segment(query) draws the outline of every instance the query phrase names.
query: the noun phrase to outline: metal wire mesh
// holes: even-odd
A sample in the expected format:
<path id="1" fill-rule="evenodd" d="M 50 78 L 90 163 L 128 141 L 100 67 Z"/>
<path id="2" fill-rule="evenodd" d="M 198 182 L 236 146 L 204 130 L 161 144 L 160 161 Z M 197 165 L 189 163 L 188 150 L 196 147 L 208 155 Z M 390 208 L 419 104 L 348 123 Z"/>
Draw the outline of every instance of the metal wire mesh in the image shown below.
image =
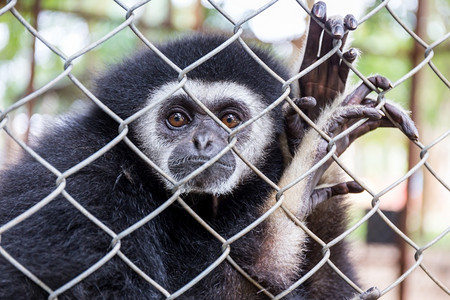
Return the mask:
<path id="1" fill-rule="evenodd" d="M 21 147 L 57 177 L 54 189 L 49 195 L 21 214 L 0 226 L 0 236 L 38 211 L 57 197 L 61 195 L 85 216 L 91 222 L 103 230 L 111 239 L 111 248 L 104 256 L 89 268 L 68 282 L 53 290 L 11 255 L 0 245 L 1 255 L 49 294 L 49 299 L 54 299 L 99 269 L 114 257 L 118 257 L 133 270 L 168 299 L 176 298 L 198 283 L 221 263 L 227 261 L 271 299 L 281 299 L 304 282 L 321 267 L 326 264 L 332 268 L 359 293 L 365 293 L 364 289 L 345 276 L 329 259 L 331 248 L 349 235 L 375 214 L 379 215 L 394 232 L 415 251 L 414 256 L 415 262 L 407 271 L 386 287 L 380 287 L 380 297 L 386 294 L 396 287 L 416 269 L 421 268 L 434 283 L 449 296 L 450 289 L 426 267 L 423 261 L 428 249 L 443 239 L 450 231 L 448 227 L 427 244 L 421 245 L 408 236 L 386 217 L 380 209 L 380 198 L 408 179 L 418 170 L 424 168 L 449 192 L 449 183 L 437 174 L 429 163 L 430 149 L 447 139 L 450 134 L 449 129 L 432 142 L 425 144 L 416 141 L 414 146 L 420 149 L 420 161 L 402 176 L 381 191 L 374 190 L 358 176 L 354 174 L 336 154 L 335 142 L 345 136 L 365 120 L 362 120 L 338 136 L 331 138 L 321 131 L 313 122 L 309 123 L 329 142 L 329 152 L 327 158 L 332 157 L 343 170 L 362 186 L 372 197 L 372 208 L 364 216 L 337 238 L 327 243 L 323 241 L 312 232 L 283 205 L 284 194 L 292 185 L 306 177 L 308 173 L 304 174 L 289 186 L 281 187 L 272 182 L 242 155 L 235 146 L 236 134 L 284 101 L 294 104 L 289 97 L 291 83 L 303 76 L 335 53 L 342 57 L 339 43 L 326 55 L 308 68 L 285 81 L 254 54 L 242 37 L 244 24 L 270 7 L 278 1 L 274 0 L 259 8 L 240 20 L 234 20 L 227 12 L 211 0 L 210 4 L 234 26 L 234 34 L 224 43 L 200 59 L 185 68 L 180 68 L 164 55 L 153 42 L 146 38 L 135 23 L 135 10 L 151 1 L 142 1 L 130 7 L 119 1 L 115 1 L 123 10 L 124 22 L 93 43 L 72 55 L 68 56 L 46 40 L 42 34 L 31 26 L 16 7 L 18 1 L 10 1 L 0 9 L 0 15 L 11 14 L 36 38 L 64 62 L 64 67 L 60 74 L 41 87 L 0 111 L 0 130 L 6 133 Z M 63 172 L 57 169 L 35 152 L 11 130 L 8 121 L 11 113 L 49 90 L 64 78 L 69 78 L 84 94 L 118 123 L 118 135 L 102 148 L 78 164 Z M 143 219 L 121 232 L 114 232 L 81 205 L 65 189 L 67 178 L 78 172 L 116 146 L 120 142 L 124 142 L 152 168 L 156 170 L 174 185 L 173 195 L 159 207 Z M 179 84 L 168 94 L 126 119 L 121 118 L 101 102 L 73 73 L 74 61 L 110 39 L 126 28 L 130 28 L 140 40 L 174 70 L 178 73 Z M 209 162 L 188 176 L 178 181 L 166 174 L 139 149 L 127 136 L 130 124 L 155 106 L 164 101 L 179 89 L 183 89 L 213 119 L 229 133 L 229 144 Z M 150 221 L 174 203 L 178 203 L 212 235 L 222 244 L 222 251 L 215 261 L 183 287 L 176 291 L 169 291 L 154 280 L 130 260 L 121 250 L 121 241 L 133 232 Z M 283 84 L 283 88 L 278 99 L 259 115 L 254 117 L 243 127 L 233 130 L 226 127 L 202 103 L 185 84 L 189 79 L 189 72 L 221 51 L 234 41 L 238 41 L 247 52 L 276 80 Z M 277 201 L 268 211 L 241 231 L 227 239 L 219 234 L 195 213 L 180 195 L 183 185 L 225 155 L 229 151 L 233 151 L 255 172 L 277 191 Z M 290 287 L 278 295 L 273 295 L 248 275 L 235 261 L 230 254 L 233 243 L 252 230 L 271 215 L 275 211 L 281 209 L 313 239 L 322 246 L 323 258 L 316 267 L 312 269 Z M 429 67 L 436 73 L 435 80 L 440 80 L 449 88 L 449 81 L 432 62 L 433 49 L 450 38 L 449 32 L 431 44 L 426 43 L 410 29 L 402 21 L 391 9 L 388 1 L 384 1 L 361 19 L 360 23 L 365 22 L 380 10 L 385 9 L 421 47 L 425 48 L 425 56 L 421 62 L 392 85 L 394 90 L 424 67 Z M 358 69 L 350 65 L 354 73 L 375 91 L 377 90 Z M 385 105 L 384 92 L 379 92 L 378 99 L 380 109 Z M 310 15 L 309 9 L 305 3 L 298 1 L 299 5 Z M 310 172 L 320 167 L 318 163 Z"/>

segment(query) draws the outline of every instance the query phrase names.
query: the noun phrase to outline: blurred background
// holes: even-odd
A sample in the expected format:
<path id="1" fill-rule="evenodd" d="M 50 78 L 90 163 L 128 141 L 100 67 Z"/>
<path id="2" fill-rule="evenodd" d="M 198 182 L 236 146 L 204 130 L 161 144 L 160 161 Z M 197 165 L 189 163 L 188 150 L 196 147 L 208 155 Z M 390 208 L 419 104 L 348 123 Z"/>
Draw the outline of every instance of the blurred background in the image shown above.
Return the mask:
<path id="1" fill-rule="evenodd" d="M 450 94 L 448 83 L 450 76 L 450 2 L 446 0 L 393 0 L 389 2 L 389 10 L 383 8 L 369 18 L 363 18 L 382 2 L 373 0 L 327 1 L 328 15 L 353 13 L 358 19 L 365 20 L 352 36 L 354 46 L 362 51 L 356 67 L 365 77 L 376 73 L 388 77 L 396 87 L 385 95 L 411 111 L 420 133 L 420 143 L 430 145 L 443 136 L 430 150 L 427 162 L 443 183 L 436 179 L 427 168 L 423 167 L 406 180 L 385 193 L 383 191 L 402 176 L 420 160 L 420 149 L 405 138 L 399 130 L 380 129 L 361 138 L 346 153 L 344 159 L 352 171 L 376 192 L 382 192 L 380 207 L 388 218 L 421 248 L 436 239 L 424 253 L 423 266 L 448 290 L 444 291 L 420 268 L 416 268 L 403 283 L 395 286 L 382 299 L 448 299 L 450 283 L 450 195 L 448 188 L 450 180 Z M 115 2 L 104 0 L 90 1 L 24 0 L 13 6 L 47 41 L 67 56 L 73 55 L 104 36 L 125 21 L 126 11 Z M 0 113 L 20 99 L 46 84 L 64 71 L 64 61 L 30 33 L 9 11 L 0 16 Z M 363 288 L 377 285 L 380 290 L 388 288 L 405 272 L 414 265 L 415 249 L 403 241 L 376 214 L 350 235 Z M 207 1 L 193 0 L 153 0 L 136 10 L 134 23 L 149 41 L 156 43 L 195 31 L 233 33 L 233 25 Z M 56 116 L 72 111 L 80 111 L 87 98 L 66 76 L 43 94 L 8 114 L 8 127 L 22 140 L 28 143 L 45 130 L 45 124 L 54 120 Z M 307 27 L 307 15 L 295 0 L 281 0 L 243 25 L 244 37 L 271 49 L 283 61 L 293 54 L 293 43 L 304 34 Z M 145 45 L 128 27 L 87 53 L 75 59 L 72 74 L 88 88 L 94 78 L 110 65 L 120 61 Z M 442 40 L 434 49 L 432 61 L 447 80 L 440 80 L 428 65 L 404 82 L 402 78 L 424 59 L 425 51 L 395 20 L 389 11 L 393 12 L 406 27 L 415 32 L 429 45 Z M 261 0 L 219 0 L 214 2 L 237 21 L 269 2 Z M 0 134 L 0 169 L 18 158 L 19 146 L 2 130 Z M 371 207 L 372 197 L 366 192 L 352 199 L 351 224 L 356 223 Z M 138 1 L 121 1 L 128 8 Z M 352 82 L 357 83 L 359 79 L 352 74 Z M 6 5 L 5 1 L 0 1 L 0 9 Z M 311 8 L 313 1 L 305 1 Z"/>

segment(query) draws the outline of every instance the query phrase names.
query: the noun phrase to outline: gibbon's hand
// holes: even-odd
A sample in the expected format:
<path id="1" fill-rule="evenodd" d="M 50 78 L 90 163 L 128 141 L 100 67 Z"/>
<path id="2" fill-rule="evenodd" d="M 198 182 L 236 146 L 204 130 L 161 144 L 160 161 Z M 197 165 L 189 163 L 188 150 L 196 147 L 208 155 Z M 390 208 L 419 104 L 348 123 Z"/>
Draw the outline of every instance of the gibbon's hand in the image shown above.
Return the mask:
<path id="1" fill-rule="evenodd" d="M 366 98 L 372 90 L 363 83 L 349 94 L 331 116 L 326 128 L 323 128 L 324 132 L 332 138 L 335 137 L 362 119 L 368 118 L 365 122 L 343 137 L 335 141 L 336 149 L 335 155 L 339 156 L 350 146 L 353 141 L 370 131 L 380 127 L 397 127 L 380 109 L 376 108 L 377 103 L 374 99 Z M 332 157 L 319 167 L 312 175 L 310 183 L 313 187 L 310 198 L 309 208 L 309 212 L 313 210 L 317 205 L 336 195 L 362 192 L 363 188 L 357 183 L 353 181 L 340 183 L 330 187 L 315 189 L 318 183 L 325 172 L 333 162 Z M 394 122 L 396 122 L 408 138 L 412 140 L 417 140 L 418 136 L 418 131 L 413 122 L 404 110 L 389 103 L 385 103 L 384 108 Z M 387 90 L 392 86 L 387 78 L 378 75 L 367 78 L 375 87 Z M 329 143 L 323 138 L 318 146 L 314 163 L 317 163 L 327 155 L 329 151 Z"/>
<path id="2" fill-rule="evenodd" d="M 349 68 L 335 52 L 330 58 L 308 73 L 299 79 L 300 94 L 300 98 L 293 99 L 295 103 L 313 122 L 318 117 L 322 109 L 344 91 L 349 71 Z M 306 41 L 304 57 L 299 71 L 299 73 L 328 53 L 333 47 L 333 39 L 339 39 L 342 41 L 341 50 L 342 51 L 348 34 L 348 30 L 354 30 L 357 26 L 357 22 L 354 16 L 349 14 L 343 19 L 339 17 L 332 17 L 327 20 L 326 11 L 326 4 L 320 1 L 313 5 L 311 12 L 334 36 L 329 35 L 314 19 L 310 20 L 308 36 Z M 286 121 L 286 131 L 289 149 L 292 155 L 300 143 L 308 124 L 301 118 L 293 108 L 289 106 L 285 111 Z M 357 52 L 355 49 L 351 49 L 343 54 L 344 58 L 351 63 L 357 58 Z M 321 36 L 323 32 L 323 39 L 321 42 Z"/>
<path id="3" fill-rule="evenodd" d="M 346 97 L 340 107 L 336 112 L 332 122 L 325 132 L 332 137 L 333 137 L 345 130 L 363 118 L 368 118 L 368 120 L 344 137 L 336 141 L 337 151 L 337 155 L 341 155 L 348 147 L 352 142 L 366 133 L 379 127 L 395 127 L 395 124 L 380 110 L 376 108 L 377 102 L 371 98 L 366 98 L 372 90 L 366 85 L 362 83 L 351 93 Z M 384 108 L 387 114 L 396 122 L 407 137 L 412 140 L 418 140 L 418 131 L 413 122 L 404 110 L 389 103 L 385 103 Z M 389 80 L 384 77 L 378 75 L 367 78 L 376 87 L 387 91 L 391 86 Z"/>
<path id="4" fill-rule="evenodd" d="M 330 58 L 299 79 L 300 97 L 310 96 L 315 98 L 317 102 L 316 106 L 309 109 L 305 112 L 310 119 L 314 121 L 320 113 L 321 109 L 331 102 L 340 94 L 344 92 L 345 87 L 349 71 L 349 68 L 336 52 Z M 312 8 L 312 13 L 332 35 L 331 35 L 320 26 L 317 21 L 311 18 L 309 28 L 304 57 L 300 68 L 300 72 L 324 56 L 333 49 L 333 40 L 341 40 L 340 50 L 343 50 L 349 31 L 357 28 L 358 23 L 354 16 L 350 14 L 346 15 L 343 19 L 340 17 L 332 17 L 327 19 L 326 3 L 319 1 Z M 357 58 L 357 51 L 352 48 L 342 55 L 348 62 L 352 63 Z M 320 38 L 323 32 L 323 38 L 321 42 Z"/>

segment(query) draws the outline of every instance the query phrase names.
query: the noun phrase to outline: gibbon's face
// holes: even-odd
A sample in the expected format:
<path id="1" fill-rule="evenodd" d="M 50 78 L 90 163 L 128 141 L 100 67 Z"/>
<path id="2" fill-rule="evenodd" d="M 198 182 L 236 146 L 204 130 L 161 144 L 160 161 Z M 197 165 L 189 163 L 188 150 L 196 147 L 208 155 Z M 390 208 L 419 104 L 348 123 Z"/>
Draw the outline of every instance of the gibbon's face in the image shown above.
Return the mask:
<path id="1" fill-rule="evenodd" d="M 177 181 L 186 177 L 225 149 L 229 143 L 229 133 L 212 119 L 182 88 L 172 94 L 179 82 L 170 82 L 155 91 L 148 97 L 147 104 L 155 106 L 137 120 L 137 135 L 144 153 L 164 171 Z M 201 101 L 224 125 L 232 130 L 238 129 L 250 119 L 260 114 L 266 107 L 259 95 L 253 92 L 247 87 L 231 82 L 206 82 L 198 80 L 189 80 L 185 85 L 189 93 Z M 217 195 L 229 193 L 250 175 L 252 171 L 231 149 L 208 168 L 190 180 L 185 184 L 183 192 L 193 192 Z M 274 140 L 273 120 L 266 114 L 253 123 L 239 131 L 236 136 L 237 141 L 234 147 L 249 161 L 257 167 L 264 158 L 268 145 Z M 161 176 L 169 190 L 173 185 Z"/>

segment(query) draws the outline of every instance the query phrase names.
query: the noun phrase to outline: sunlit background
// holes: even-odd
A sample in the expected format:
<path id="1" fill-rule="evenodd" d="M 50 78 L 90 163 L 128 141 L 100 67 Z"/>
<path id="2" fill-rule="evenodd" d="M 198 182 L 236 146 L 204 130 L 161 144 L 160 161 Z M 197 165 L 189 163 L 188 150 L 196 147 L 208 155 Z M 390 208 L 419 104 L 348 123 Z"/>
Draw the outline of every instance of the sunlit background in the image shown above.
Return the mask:
<path id="1" fill-rule="evenodd" d="M 113 1 L 102 0 L 92 1 L 25 0 L 17 2 L 16 8 L 40 33 L 50 43 L 58 48 L 68 57 L 101 38 L 125 20 L 125 11 Z M 63 71 L 63 61 L 38 40 L 33 47 L 33 37 L 9 12 L 0 17 L 0 110 L 3 110 L 24 96 L 49 82 Z M 415 66 L 414 39 L 383 9 L 360 25 L 353 36 L 353 46 L 359 48 L 362 54 L 357 64 L 358 69 L 365 77 L 378 72 L 395 83 Z M 414 175 L 408 199 L 406 183 L 401 184 L 382 197 L 382 208 L 395 220 L 408 202 L 407 233 L 420 245 L 426 244 L 450 226 L 450 193 L 426 171 L 422 170 Z M 154 0 L 135 11 L 135 23 L 150 41 L 156 43 L 195 31 L 233 33 L 233 25 L 206 1 L 194 0 Z M 400 132 L 388 129 L 381 129 L 364 137 L 346 153 L 346 158 L 353 171 L 376 191 L 381 191 L 408 171 L 408 141 Z M 281 60 L 292 55 L 292 41 L 301 38 L 307 26 L 306 12 L 293 0 L 281 0 L 243 25 L 245 38 L 270 47 Z M 360 271 L 361 282 L 385 288 L 399 277 L 400 252 L 394 240 L 387 238 L 394 232 L 366 223 L 350 236 L 356 245 L 354 251 Z M 56 115 L 82 110 L 86 96 L 66 77 L 44 94 L 10 114 L 9 122 L 14 132 L 28 143 L 45 130 L 45 123 L 54 121 Z M 426 66 L 419 74 L 415 87 L 416 108 L 414 117 L 419 129 L 422 143 L 427 145 L 450 129 L 450 91 Z M 109 66 L 145 46 L 130 29 L 126 29 L 93 50 L 75 60 L 72 73 L 84 84 L 90 88 L 92 79 Z M 420 37 L 430 44 L 448 34 L 450 26 L 450 4 L 448 0 L 423 0 L 421 4 L 424 26 Z M 447 295 L 441 290 L 420 270 L 416 270 L 405 282 L 403 299 L 449 299 Z M 424 262 L 443 283 L 450 287 L 450 236 L 447 235 L 428 251 Z M 373 0 L 333 0 L 327 1 L 328 15 L 345 15 L 352 12 L 359 20 L 381 2 Z M 266 4 L 268 0 L 224 0 L 216 2 L 236 23 Z M 428 161 L 445 182 L 450 182 L 450 136 L 430 150 L 431 155 Z M 418 0 L 391 0 L 388 5 L 410 29 L 414 30 L 417 24 Z M 433 62 L 446 77 L 450 78 L 450 43 L 448 39 L 434 49 Z M 412 79 L 408 79 L 386 95 L 409 110 L 413 96 Z M 0 167 L 17 159 L 18 147 L 4 132 L 0 132 Z M 353 200 L 352 216 L 359 217 L 370 207 L 371 197 L 366 193 Z M 399 299 L 397 288 L 382 299 Z M 126 5 L 131 6 L 138 1 L 123 1 Z M 352 81 L 357 83 L 357 78 L 352 75 Z M 425 50 L 420 48 L 420 58 Z M 6 4 L 2 0 L 0 8 Z"/>

